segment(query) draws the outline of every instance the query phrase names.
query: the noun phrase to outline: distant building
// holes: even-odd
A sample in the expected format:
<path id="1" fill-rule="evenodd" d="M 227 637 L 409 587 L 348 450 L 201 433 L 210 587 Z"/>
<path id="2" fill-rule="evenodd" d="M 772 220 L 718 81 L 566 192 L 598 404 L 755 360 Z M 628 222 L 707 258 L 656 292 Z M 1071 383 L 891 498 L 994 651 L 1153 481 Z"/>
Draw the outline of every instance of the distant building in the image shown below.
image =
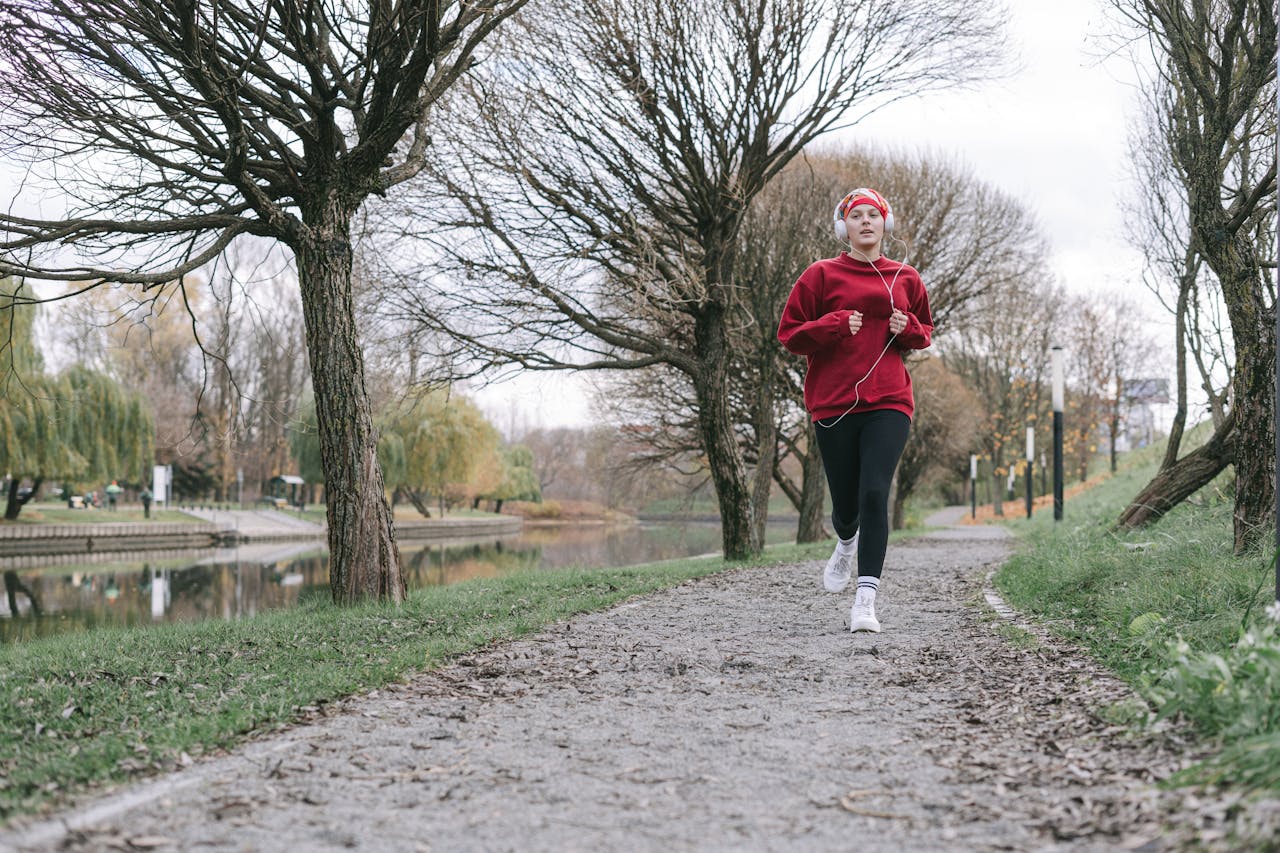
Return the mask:
<path id="1" fill-rule="evenodd" d="M 1123 381 L 1122 388 L 1123 396 L 1131 405 L 1140 404 L 1145 405 L 1170 403 L 1168 379 L 1158 378 L 1149 378 L 1147 379 L 1136 379 Z"/>
<path id="2" fill-rule="evenodd" d="M 1125 407 L 1121 434 L 1117 442 L 1117 450 L 1137 449 L 1151 443 L 1156 439 L 1156 417 L 1152 406 L 1170 403 L 1169 380 L 1161 378 L 1125 379 L 1122 384 L 1122 395 Z"/>

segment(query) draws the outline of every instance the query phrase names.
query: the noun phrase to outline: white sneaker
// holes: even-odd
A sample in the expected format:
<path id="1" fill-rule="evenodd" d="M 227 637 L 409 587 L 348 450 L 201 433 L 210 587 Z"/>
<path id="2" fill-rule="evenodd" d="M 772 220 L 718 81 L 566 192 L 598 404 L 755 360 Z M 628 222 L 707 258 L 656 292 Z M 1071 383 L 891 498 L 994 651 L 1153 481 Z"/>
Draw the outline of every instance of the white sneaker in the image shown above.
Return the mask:
<path id="1" fill-rule="evenodd" d="M 853 544 L 848 553 L 842 552 L 838 543 L 826 565 L 823 576 L 824 587 L 828 592 L 837 593 L 842 592 L 848 585 L 852 577 L 853 564 L 856 557 L 857 534 L 855 533 Z"/>
<path id="2" fill-rule="evenodd" d="M 850 632 L 868 631 L 878 633 L 882 630 L 875 613 L 875 595 L 873 590 L 859 589 L 852 607 L 850 617 Z"/>

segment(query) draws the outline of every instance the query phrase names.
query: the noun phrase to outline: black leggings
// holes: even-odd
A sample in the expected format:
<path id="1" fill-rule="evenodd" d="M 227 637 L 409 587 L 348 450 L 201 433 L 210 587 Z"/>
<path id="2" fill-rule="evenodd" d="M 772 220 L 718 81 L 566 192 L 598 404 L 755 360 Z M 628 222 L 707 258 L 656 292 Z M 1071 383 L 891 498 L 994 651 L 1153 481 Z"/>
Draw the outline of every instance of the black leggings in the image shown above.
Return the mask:
<path id="1" fill-rule="evenodd" d="M 833 426 L 824 428 L 822 420 L 814 424 L 832 500 L 832 524 L 839 537 L 847 540 L 860 530 L 858 549 L 858 575 L 880 577 L 887 547 L 889 528 L 888 502 L 891 481 L 908 436 L 910 425 L 908 416 L 896 410 L 874 410 L 869 412 L 845 414 L 839 421 L 825 419 Z"/>

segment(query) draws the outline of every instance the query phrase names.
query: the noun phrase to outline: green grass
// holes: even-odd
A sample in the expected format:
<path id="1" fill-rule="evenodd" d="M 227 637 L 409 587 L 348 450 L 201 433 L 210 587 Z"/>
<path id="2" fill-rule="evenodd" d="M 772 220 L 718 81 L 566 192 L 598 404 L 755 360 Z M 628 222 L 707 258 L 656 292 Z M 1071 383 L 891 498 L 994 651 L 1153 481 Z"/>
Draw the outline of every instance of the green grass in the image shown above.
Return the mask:
<path id="1" fill-rule="evenodd" d="M 1121 510 L 1155 474 L 1162 448 L 1154 447 L 1132 455 L 1116 475 L 1065 504 L 1064 521 L 1055 524 L 1049 511 L 1008 524 L 1023 539 L 1019 553 L 998 572 L 994 582 L 1011 605 L 1042 620 L 1056 633 L 1078 643 L 1145 696 L 1162 715 L 1176 714 L 1191 722 L 1208 742 L 1224 750 L 1218 758 L 1194 772 L 1182 774 L 1177 781 L 1215 781 L 1251 788 L 1280 788 L 1280 738 L 1276 733 L 1280 695 L 1280 649 L 1273 632 L 1261 627 L 1266 607 L 1275 599 L 1273 550 L 1269 536 L 1251 553 L 1234 555 L 1230 470 L 1157 522 L 1136 532 L 1112 529 Z"/>
<path id="2" fill-rule="evenodd" d="M 146 518 L 141 505 L 123 504 L 114 512 L 104 508 L 72 509 L 66 507 L 65 502 L 29 504 L 23 508 L 17 520 L 11 521 L 0 520 L 0 524 L 34 525 L 49 524 L 93 524 L 135 522 L 199 522 L 203 520 L 177 510 L 159 509 L 153 506 L 150 519 Z"/>
<path id="3" fill-rule="evenodd" d="M 139 629 L 100 629 L 81 634 L 50 637 L 0 649 L 0 820 L 49 807 L 68 793 L 173 767 L 184 752 L 193 755 L 233 744 L 250 732 L 279 726 L 297 718 L 303 709 L 392 682 L 484 645 L 529 634 L 557 620 L 744 564 L 710 559 L 686 559 L 620 569 L 521 572 L 499 578 L 415 590 L 400 608 L 372 605 L 343 609 L 332 606 L 324 595 L 308 599 L 297 609 L 264 613 L 241 621 L 162 625 Z M 824 558 L 831 544 L 771 546 L 752 566 Z"/>
<path id="4" fill-rule="evenodd" d="M 1111 529 L 1122 508 L 1153 476 L 1158 460 L 1150 454 L 1133 460 L 1110 479 L 1065 504 L 1063 522 L 1053 523 L 1051 511 L 1043 510 L 1033 520 L 1014 520 L 1008 525 L 1024 539 L 1021 551 L 996 574 L 996 584 L 1011 605 L 1047 620 L 1057 632 L 1084 645 L 1119 674 L 1134 684 L 1160 656 L 1156 641 L 1182 636 L 1195 649 L 1218 649 L 1233 642 L 1248 619 L 1261 613 L 1273 596 L 1270 553 L 1262 549 L 1240 557 L 1233 555 L 1232 501 L 1225 491 L 1230 479 L 1218 480 L 1155 524 L 1132 532 Z"/>

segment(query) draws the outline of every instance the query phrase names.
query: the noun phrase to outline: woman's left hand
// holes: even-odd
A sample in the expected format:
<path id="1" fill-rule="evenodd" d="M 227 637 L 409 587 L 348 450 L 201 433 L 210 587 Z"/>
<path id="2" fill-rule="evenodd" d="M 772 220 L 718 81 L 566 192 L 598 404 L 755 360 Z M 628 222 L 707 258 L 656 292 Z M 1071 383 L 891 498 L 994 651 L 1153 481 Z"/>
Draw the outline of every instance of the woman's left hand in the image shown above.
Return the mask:
<path id="1" fill-rule="evenodd" d="M 896 335 L 901 333 L 906 327 L 908 323 L 908 316 L 900 310 L 894 309 L 889 320 L 889 329 L 892 334 Z"/>

